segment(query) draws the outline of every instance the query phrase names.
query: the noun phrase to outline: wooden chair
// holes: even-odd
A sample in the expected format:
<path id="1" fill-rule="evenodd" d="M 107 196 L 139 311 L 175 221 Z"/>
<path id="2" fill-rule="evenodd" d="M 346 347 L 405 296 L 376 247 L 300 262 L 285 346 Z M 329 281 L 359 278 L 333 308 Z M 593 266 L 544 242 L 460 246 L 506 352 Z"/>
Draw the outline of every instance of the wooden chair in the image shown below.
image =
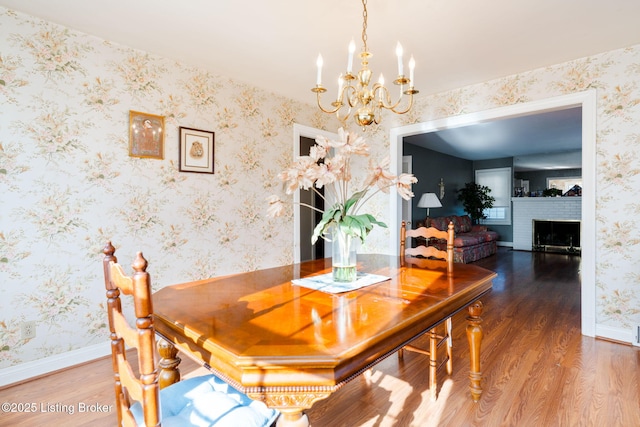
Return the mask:
<path id="1" fill-rule="evenodd" d="M 400 252 L 402 265 L 406 264 L 406 257 L 419 257 L 441 259 L 447 261 L 447 276 L 453 276 L 454 266 L 453 258 L 454 232 L 454 223 L 450 223 L 447 231 L 442 231 L 432 227 L 423 227 L 413 230 L 407 230 L 405 221 L 403 221 L 400 232 Z M 444 330 L 440 332 L 435 327 L 428 332 L 429 338 L 429 349 L 427 350 L 411 345 L 406 345 L 399 352 L 399 357 L 403 357 L 403 350 L 418 352 L 429 356 L 429 386 L 432 400 L 436 400 L 437 392 L 437 371 L 445 362 L 448 375 L 452 375 L 452 340 L 451 333 L 452 327 L 451 316 L 444 321 Z M 446 250 L 441 250 L 429 244 L 431 239 L 438 239 L 447 241 Z M 407 245 L 407 240 L 412 238 L 423 238 L 425 244 L 414 247 Z M 442 345 L 446 345 L 446 356 L 438 364 L 438 350 Z"/>
<path id="2" fill-rule="evenodd" d="M 115 249 L 110 242 L 105 246 L 103 263 L 115 385 L 118 426 L 160 426 L 162 422 L 170 426 L 213 426 L 218 424 L 267 427 L 273 424 L 278 415 L 276 410 L 268 408 L 264 403 L 252 400 L 213 375 L 206 375 L 182 381 L 160 390 L 158 383 L 158 372 L 154 361 L 155 337 L 152 314 L 152 295 L 149 275 L 146 271 L 147 262 L 140 251 L 133 262 L 133 276 L 127 276 L 115 257 Z M 121 294 L 132 296 L 135 316 L 135 327 L 131 327 L 122 311 Z M 127 358 L 127 347 L 137 350 L 138 367 L 134 369 Z"/>

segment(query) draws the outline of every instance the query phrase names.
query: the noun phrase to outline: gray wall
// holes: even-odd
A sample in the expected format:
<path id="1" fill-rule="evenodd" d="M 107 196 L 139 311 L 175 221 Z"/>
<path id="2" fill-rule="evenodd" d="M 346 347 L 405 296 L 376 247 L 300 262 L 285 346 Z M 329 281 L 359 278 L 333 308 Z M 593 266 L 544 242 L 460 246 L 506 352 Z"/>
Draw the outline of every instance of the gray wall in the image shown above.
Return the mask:
<path id="1" fill-rule="evenodd" d="M 475 171 L 481 169 L 487 169 L 509 167 L 513 168 L 513 158 L 509 157 L 478 161 L 472 161 L 451 156 L 417 146 L 413 144 L 405 143 L 403 147 L 403 154 L 412 156 L 414 175 L 418 178 L 418 182 L 412 187 L 416 197 L 413 202 L 412 215 L 414 223 L 424 220 L 426 216 L 426 209 L 415 207 L 422 193 L 429 192 L 439 194 L 439 182 L 442 177 L 445 183 L 445 197 L 441 200 L 442 208 L 431 208 L 430 217 L 453 215 L 461 215 L 465 214 L 462 204 L 458 201 L 456 192 L 467 183 L 475 180 Z M 522 172 L 514 173 L 514 179 L 524 179 L 530 181 L 530 191 L 542 190 L 546 188 L 546 177 L 582 176 L 582 169 L 564 169 L 562 170 L 553 170 Z M 513 226 L 493 225 L 489 227 L 500 234 L 499 242 L 513 242 Z"/>
<path id="2" fill-rule="evenodd" d="M 461 202 L 457 201 L 456 191 L 463 187 L 465 183 L 473 180 L 473 166 L 471 161 L 447 155 L 406 143 L 403 147 L 403 154 L 412 156 L 414 175 L 418 178 L 418 182 L 412 186 L 415 197 L 413 203 L 412 216 L 414 223 L 426 219 L 426 209 L 415 207 L 422 193 L 431 192 L 439 195 L 440 189 L 439 185 L 440 179 L 444 178 L 445 188 L 445 195 L 441 202 L 443 208 L 433 208 L 429 211 L 431 217 L 451 215 L 463 215 L 464 211 Z"/>

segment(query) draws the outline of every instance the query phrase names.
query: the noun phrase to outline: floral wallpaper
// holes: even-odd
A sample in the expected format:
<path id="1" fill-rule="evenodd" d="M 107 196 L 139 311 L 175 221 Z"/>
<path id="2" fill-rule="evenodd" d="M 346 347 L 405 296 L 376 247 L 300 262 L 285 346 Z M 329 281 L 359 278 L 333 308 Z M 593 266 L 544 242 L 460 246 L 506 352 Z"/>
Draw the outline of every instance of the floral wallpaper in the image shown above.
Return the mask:
<path id="1" fill-rule="evenodd" d="M 596 327 L 603 331 L 614 331 L 617 336 L 630 336 L 635 325 L 640 325 L 640 270 L 637 261 L 640 257 L 640 184 L 640 63 L 640 45 L 630 47 L 535 70 L 419 99 L 413 115 L 397 125 L 428 121 L 446 117 L 476 112 L 514 104 L 535 101 L 595 89 L 597 96 L 596 145 Z"/>
<path id="2" fill-rule="evenodd" d="M 253 86 L 4 9 L 0 8 L 0 275 L 0 370 L 99 343 L 106 339 L 103 278 L 100 265 L 102 245 L 111 238 L 122 265 L 129 266 L 136 250 L 144 250 L 155 290 L 172 283 L 290 263 L 293 258 L 292 215 L 269 219 L 265 197 L 283 191 L 276 175 L 291 162 L 293 123 L 336 132 L 339 124 L 310 104 L 302 104 Z M 640 256 L 640 130 L 640 46 L 635 46 L 421 98 L 409 114 L 395 117 L 386 114 L 382 126 L 366 131 L 376 159 L 389 153 L 389 129 L 396 126 L 593 89 L 598 93 L 597 144 L 597 323 L 624 330 L 640 322 L 640 273 L 636 261 Z M 165 158 L 161 160 L 128 157 L 128 125 L 129 109 L 165 116 Z M 178 126 L 215 131 L 215 175 L 178 172 Z M 388 231 L 376 227 L 361 251 L 388 251 Z M 383 222 L 390 220 L 387 196 L 373 199 L 365 210 Z M 29 340 L 21 340 L 20 323 L 27 320 L 37 321 L 37 337 Z"/>
<path id="3" fill-rule="evenodd" d="M 266 216 L 266 196 L 282 187 L 276 174 L 292 160 L 293 122 L 323 129 L 332 121 L 311 107 L 230 79 L 106 41 L 41 20 L 0 8 L 0 242 L 0 369 L 102 342 L 106 340 L 105 294 L 100 264 L 102 248 L 108 239 L 114 242 L 120 262 L 127 268 L 137 250 L 143 250 L 155 288 L 189 280 L 292 263 L 292 215 L 274 220 Z M 179 173 L 178 169 L 178 134 L 180 125 L 215 132 L 215 174 Z M 129 109 L 165 117 L 165 155 L 163 160 L 129 157 Z M 35 319 L 38 333 L 34 339 L 21 339 L 20 323 Z"/>

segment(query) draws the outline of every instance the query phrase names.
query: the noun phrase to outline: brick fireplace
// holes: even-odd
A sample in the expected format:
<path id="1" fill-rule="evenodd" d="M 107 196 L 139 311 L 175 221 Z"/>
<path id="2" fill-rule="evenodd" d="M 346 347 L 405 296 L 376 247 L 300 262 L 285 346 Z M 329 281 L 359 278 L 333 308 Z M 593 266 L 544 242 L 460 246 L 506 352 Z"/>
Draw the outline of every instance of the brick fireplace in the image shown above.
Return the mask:
<path id="1" fill-rule="evenodd" d="M 579 225 L 581 218 L 581 197 L 517 197 L 512 198 L 513 208 L 513 249 L 518 250 L 533 251 L 536 243 L 534 238 L 533 225 L 534 220 L 557 221 L 577 221 Z M 580 244 L 573 243 L 575 248 L 580 247 Z"/>

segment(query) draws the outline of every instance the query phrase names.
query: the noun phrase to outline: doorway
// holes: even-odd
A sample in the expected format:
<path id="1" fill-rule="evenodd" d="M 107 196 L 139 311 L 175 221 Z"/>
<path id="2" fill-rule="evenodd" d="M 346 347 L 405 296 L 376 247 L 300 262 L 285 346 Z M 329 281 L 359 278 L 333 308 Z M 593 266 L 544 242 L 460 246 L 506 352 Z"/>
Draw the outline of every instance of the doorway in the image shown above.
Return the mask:
<path id="1" fill-rule="evenodd" d="M 300 212 L 300 261 L 306 261 L 310 260 L 321 259 L 325 257 L 324 245 L 319 242 L 312 246 L 311 240 L 315 226 L 319 223 L 322 217 L 322 213 L 309 208 L 303 208 Z M 308 190 L 299 190 L 300 198 L 300 202 L 307 205 L 324 211 L 324 188 L 320 188 L 315 191 L 310 189 Z M 301 157 L 309 154 L 311 147 L 315 145 L 315 140 L 305 136 L 301 136 L 299 140 Z M 320 194 L 316 193 L 317 190 Z"/>
<path id="2" fill-rule="evenodd" d="M 318 241 L 315 246 L 323 246 L 322 249 L 313 248 L 311 244 L 311 235 L 315 226 L 314 219 L 310 216 L 311 210 L 305 207 L 301 208 L 300 204 L 303 191 L 299 190 L 293 194 L 293 251 L 294 263 L 298 263 L 305 258 L 310 259 L 314 259 L 308 257 L 317 256 L 327 257 L 331 255 L 330 244 L 323 240 Z M 320 135 L 330 139 L 337 139 L 338 135 L 334 133 L 311 127 L 298 124 L 294 124 L 293 129 L 293 158 L 295 159 L 301 156 L 301 145 L 310 143 L 309 147 L 315 143 L 315 139 Z M 307 224 L 303 227 L 301 224 L 303 215 L 309 215 L 306 220 Z M 324 202 L 331 204 L 331 199 L 329 198 Z M 305 236 L 301 236 L 304 229 Z M 306 138 L 307 142 L 303 142 Z M 303 251 L 305 255 L 303 259 Z"/>
<path id="3" fill-rule="evenodd" d="M 595 221 L 596 146 L 596 92 L 592 90 L 584 92 L 488 110 L 476 113 L 452 117 L 395 128 L 390 130 L 391 154 L 391 172 L 397 174 L 402 168 L 403 137 L 491 121 L 497 119 L 520 116 L 575 107 L 582 107 L 582 168 L 583 184 L 581 205 L 582 217 L 582 261 L 581 288 L 582 334 L 595 337 L 596 327 L 595 246 L 596 242 Z M 399 240 L 398 232 L 402 215 L 402 206 L 397 195 L 393 194 L 390 198 L 390 249 L 397 251 L 395 243 Z"/>

